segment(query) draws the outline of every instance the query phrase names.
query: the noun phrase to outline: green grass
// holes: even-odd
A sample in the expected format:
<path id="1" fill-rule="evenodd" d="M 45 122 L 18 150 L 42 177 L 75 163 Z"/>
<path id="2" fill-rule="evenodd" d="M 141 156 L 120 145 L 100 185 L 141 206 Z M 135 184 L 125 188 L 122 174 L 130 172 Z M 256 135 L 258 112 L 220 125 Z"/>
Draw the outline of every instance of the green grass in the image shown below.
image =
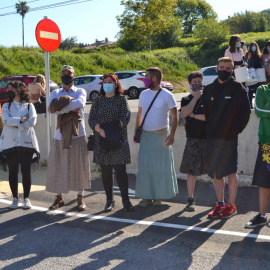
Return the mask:
<path id="1" fill-rule="evenodd" d="M 164 75 L 164 79 L 176 84 L 186 79 L 189 72 L 194 70 L 198 70 L 198 66 L 193 63 L 188 54 L 186 48 L 173 48 L 162 50 L 156 50 L 149 52 L 127 52 L 119 48 L 115 48 L 105 50 L 93 51 L 81 49 L 76 49 L 69 51 L 56 50 L 55 52 L 50 53 L 50 78 L 57 83 L 61 84 L 60 71 L 62 66 L 66 64 L 72 65 L 75 70 L 76 76 L 91 74 L 104 74 L 110 72 L 125 70 L 146 70 L 147 67 L 156 66 L 162 69 Z M 0 77 L 18 74 L 28 74 L 32 75 L 41 74 L 45 74 L 45 56 L 44 51 L 38 48 L 30 47 L 20 48 L 22 47 L 14 47 L 10 48 L 0 47 Z"/>

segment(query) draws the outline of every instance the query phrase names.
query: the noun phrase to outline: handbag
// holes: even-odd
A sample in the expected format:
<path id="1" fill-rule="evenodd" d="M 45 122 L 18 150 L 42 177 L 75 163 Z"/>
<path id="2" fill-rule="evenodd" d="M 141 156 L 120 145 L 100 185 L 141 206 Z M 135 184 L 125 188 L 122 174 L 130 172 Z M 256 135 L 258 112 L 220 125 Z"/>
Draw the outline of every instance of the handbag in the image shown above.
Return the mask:
<path id="1" fill-rule="evenodd" d="M 141 125 L 136 128 L 134 138 L 134 142 L 139 143 L 140 143 L 140 139 L 142 132 L 143 129 L 142 129 L 147 115 L 155 100 L 159 94 L 161 92 L 162 88 L 160 88 L 155 96 L 152 101 L 147 110 L 145 114 L 142 122 Z"/>
<path id="2" fill-rule="evenodd" d="M 87 146 L 88 151 L 93 151 L 94 141 L 94 134 L 90 134 L 88 137 L 88 141 Z"/>

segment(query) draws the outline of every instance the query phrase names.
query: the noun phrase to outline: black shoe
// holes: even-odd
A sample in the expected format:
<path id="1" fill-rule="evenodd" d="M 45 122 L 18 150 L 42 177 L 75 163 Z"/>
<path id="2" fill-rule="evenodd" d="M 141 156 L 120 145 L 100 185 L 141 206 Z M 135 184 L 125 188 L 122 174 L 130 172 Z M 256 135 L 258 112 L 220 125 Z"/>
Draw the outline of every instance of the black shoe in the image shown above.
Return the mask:
<path id="1" fill-rule="evenodd" d="M 245 228 L 254 228 L 258 226 L 266 225 L 267 223 L 267 218 L 261 217 L 260 213 L 258 214 L 245 225 Z"/>
<path id="2" fill-rule="evenodd" d="M 107 200 L 105 207 L 105 212 L 109 212 L 114 208 L 115 202 L 114 200 Z"/>
<path id="3" fill-rule="evenodd" d="M 124 210 L 126 210 L 128 212 L 134 212 L 134 208 L 129 200 L 128 201 L 124 201 L 123 204 Z"/>
<path id="4" fill-rule="evenodd" d="M 194 198 L 188 198 L 187 203 L 185 209 L 186 210 L 191 212 L 196 210 L 195 207 L 195 202 Z"/>

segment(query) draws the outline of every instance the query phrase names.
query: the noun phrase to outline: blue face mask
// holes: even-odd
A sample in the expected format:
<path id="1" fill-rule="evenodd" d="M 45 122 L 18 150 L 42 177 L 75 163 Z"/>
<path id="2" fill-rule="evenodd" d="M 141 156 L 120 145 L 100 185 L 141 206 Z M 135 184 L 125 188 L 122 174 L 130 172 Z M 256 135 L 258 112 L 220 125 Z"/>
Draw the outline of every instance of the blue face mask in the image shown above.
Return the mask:
<path id="1" fill-rule="evenodd" d="M 236 46 L 238 49 L 241 45 L 241 42 L 239 41 L 237 43 L 236 41 Z"/>
<path id="2" fill-rule="evenodd" d="M 105 93 L 109 94 L 113 92 L 114 90 L 114 84 L 106 83 L 107 84 L 103 84 L 103 88 L 105 92 Z"/>
<path id="3" fill-rule="evenodd" d="M 252 46 L 251 49 L 254 53 L 255 52 L 257 48 L 256 46 Z"/>
<path id="4" fill-rule="evenodd" d="M 247 47 L 245 46 L 247 45 L 243 45 L 242 49 L 245 51 Z"/>

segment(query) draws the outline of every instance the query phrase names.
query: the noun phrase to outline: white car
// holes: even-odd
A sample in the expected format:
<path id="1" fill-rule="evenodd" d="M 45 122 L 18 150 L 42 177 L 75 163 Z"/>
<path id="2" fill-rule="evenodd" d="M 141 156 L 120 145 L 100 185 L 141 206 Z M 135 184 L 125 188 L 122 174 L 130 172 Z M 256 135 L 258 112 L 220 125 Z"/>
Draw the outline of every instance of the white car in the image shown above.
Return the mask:
<path id="1" fill-rule="evenodd" d="M 93 101 L 96 97 L 100 95 L 100 91 L 103 81 L 102 79 L 103 75 L 83 75 L 85 76 L 81 76 L 75 77 L 74 81 L 74 85 L 77 87 L 79 87 L 85 89 L 87 93 L 87 99 L 91 101 Z"/>
<path id="2" fill-rule="evenodd" d="M 143 80 L 145 77 L 145 71 L 120 71 L 113 73 L 116 74 L 118 78 L 125 93 L 123 94 L 127 94 L 130 98 L 134 99 L 139 97 L 141 91 L 145 90 L 145 86 Z"/>
<path id="3" fill-rule="evenodd" d="M 144 71 L 120 71 L 113 73 L 118 76 L 120 82 L 123 89 L 125 93 L 124 94 L 129 96 L 129 97 L 133 99 L 138 98 L 141 92 L 141 91 L 145 90 L 145 86 L 143 80 L 145 77 L 146 72 Z M 161 86 L 172 92 L 173 92 L 173 86 L 170 82 L 166 81 L 161 81 Z"/>
<path id="4" fill-rule="evenodd" d="M 213 82 L 218 76 L 217 72 L 216 71 L 217 66 L 210 66 L 208 67 L 204 67 L 199 70 L 199 72 L 203 73 L 203 79 L 204 85 L 207 85 Z"/>

